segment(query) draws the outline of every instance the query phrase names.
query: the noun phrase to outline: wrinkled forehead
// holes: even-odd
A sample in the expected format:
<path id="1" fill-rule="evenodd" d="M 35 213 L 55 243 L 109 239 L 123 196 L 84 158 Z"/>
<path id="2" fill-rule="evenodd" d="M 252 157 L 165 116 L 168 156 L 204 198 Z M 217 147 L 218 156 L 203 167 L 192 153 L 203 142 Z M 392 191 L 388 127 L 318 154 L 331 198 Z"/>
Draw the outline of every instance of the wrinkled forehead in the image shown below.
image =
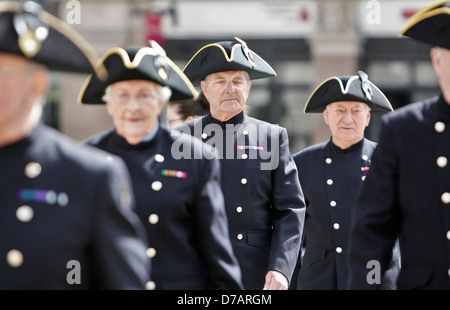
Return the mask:
<path id="1" fill-rule="evenodd" d="M 110 84 L 111 89 L 116 90 L 130 91 L 141 90 L 157 90 L 159 86 L 159 84 L 155 82 L 147 80 L 123 80 L 125 81 L 121 81 Z"/>
<path id="2" fill-rule="evenodd" d="M 357 101 L 336 101 L 338 102 L 333 102 L 327 105 L 327 108 L 343 108 L 347 109 L 360 108 L 369 108 L 369 107 L 366 103 Z"/>
<path id="3" fill-rule="evenodd" d="M 221 71 L 223 72 L 218 72 L 209 74 L 205 79 L 215 80 L 220 79 L 236 79 L 249 80 L 250 78 L 248 72 L 244 71 Z"/>

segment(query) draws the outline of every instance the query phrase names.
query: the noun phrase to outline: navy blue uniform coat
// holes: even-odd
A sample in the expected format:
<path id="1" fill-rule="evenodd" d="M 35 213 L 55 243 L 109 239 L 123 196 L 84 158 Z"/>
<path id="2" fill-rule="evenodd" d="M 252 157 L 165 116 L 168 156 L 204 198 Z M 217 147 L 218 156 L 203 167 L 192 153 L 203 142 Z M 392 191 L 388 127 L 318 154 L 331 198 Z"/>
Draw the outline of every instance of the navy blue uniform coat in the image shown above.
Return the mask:
<path id="1" fill-rule="evenodd" d="M 401 255 L 401 269 L 397 285 L 397 289 L 450 289 L 450 166 L 445 159 L 450 158 L 450 106 L 442 96 L 409 105 L 383 116 L 379 143 L 372 158 L 372 165 L 365 182 L 354 216 L 349 263 L 352 267 L 350 288 L 355 289 L 379 288 L 374 284 L 370 285 L 366 280 L 368 270 L 365 265 L 371 260 L 377 260 L 384 271 L 388 264 L 389 254 L 398 235 Z"/>
<path id="2" fill-rule="evenodd" d="M 132 209 L 133 199 L 128 172 L 120 158 L 114 157 L 113 162 L 107 161 L 107 153 L 80 144 L 41 124 L 27 137 L 11 144 L 0 148 L 0 289 L 12 289 L 16 290 L 31 289 L 46 290 L 85 289 L 145 289 L 145 284 L 149 281 L 150 261 L 145 252 L 147 247 L 144 227 Z"/>
<path id="3" fill-rule="evenodd" d="M 171 131 L 160 124 L 154 139 L 132 146 L 113 129 L 107 131 L 90 138 L 85 142 L 117 155 L 123 158 L 131 174 L 136 201 L 137 213 L 145 225 L 150 247 L 148 252 L 152 259 L 152 280 L 156 285 L 156 289 L 242 289 L 240 269 L 232 250 L 228 234 L 228 225 L 224 205 L 223 195 L 220 188 L 220 166 L 218 161 L 205 159 L 203 153 L 202 142 L 188 135 L 182 135 L 176 131 Z M 172 151 L 172 146 L 175 140 L 182 141 L 196 159 L 180 161 Z"/>
<path id="4" fill-rule="evenodd" d="M 293 155 L 294 160 L 297 166 L 306 204 L 305 228 L 302 245 L 302 257 L 298 279 L 297 289 L 306 289 L 313 290 L 324 289 L 328 290 L 345 289 L 347 284 L 348 272 L 346 257 L 348 249 L 348 244 L 351 210 L 355 203 L 370 167 L 372 153 L 376 147 L 376 143 L 363 137 L 361 141 L 344 150 L 338 147 L 330 140 L 307 148 Z M 395 287 L 395 272 L 393 276 L 386 279 L 385 285 L 390 288 Z M 398 256 L 397 258 L 397 271 L 398 269 Z"/>
<path id="5" fill-rule="evenodd" d="M 209 114 L 175 127 L 195 136 L 216 148 L 219 154 L 222 180 L 221 184 L 224 195 L 231 242 L 242 271 L 243 282 L 245 289 L 263 289 L 266 273 L 270 270 L 275 270 L 284 274 L 290 282 L 297 258 L 302 234 L 305 208 L 302 190 L 298 178 L 296 167 L 289 150 L 288 138 L 286 129 L 252 118 L 242 112 L 226 122 L 221 122 L 215 119 Z"/>

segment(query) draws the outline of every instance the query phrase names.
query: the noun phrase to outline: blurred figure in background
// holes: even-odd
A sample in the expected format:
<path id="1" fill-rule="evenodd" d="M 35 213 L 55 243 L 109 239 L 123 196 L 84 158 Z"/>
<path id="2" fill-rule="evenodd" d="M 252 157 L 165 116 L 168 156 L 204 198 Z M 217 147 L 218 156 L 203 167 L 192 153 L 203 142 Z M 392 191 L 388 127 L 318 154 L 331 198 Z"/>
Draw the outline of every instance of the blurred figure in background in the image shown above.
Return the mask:
<path id="1" fill-rule="evenodd" d="M 50 82 L 48 70 L 72 72 L 92 73 L 98 58 L 94 51 L 81 36 L 60 20 L 46 12 L 38 3 L 29 1 L 24 3 L 1 1 L 0 6 L 0 188 L 0 276 L 0 289 L 26 290 L 103 289 L 145 289 L 149 279 L 150 261 L 145 252 L 147 247 L 144 227 L 133 210 L 134 203 L 128 171 L 122 160 L 92 147 L 84 147 L 53 129 L 41 123 L 40 118 Z M 99 68 L 97 74 L 104 73 L 104 68 Z"/>
<path id="2" fill-rule="evenodd" d="M 169 127 L 172 127 L 187 121 L 194 119 L 196 117 L 203 116 L 209 113 L 209 103 L 203 93 L 200 93 L 195 100 L 191 99 L 180 101 L 170 101 L 167 107 L 167 114 L 166 112 L 167 123 Z"/>
<path id="3" fill-rule="evenodd" d="M 304 108 L 304 113 L 322 113 L 325 122 L 329 127 L 331 134 L 330 140 L 307 148 L 293 155 L 294 160 L 298 168 L 300 181 L 305 196 L 306 206 L 305 228 L 298 266 L 297 289 L 304 290 L 340 290 L 345 289 L 348 277 L 346 258 L 348 247 L 348 238 L 351 210 L 359 194 L 360 189 L 369 170 L 372 156 L 376 143 L 364 137 L 365 128 L 370 124 L 371 112 L 392 112 L 391 104 L 385 96 L 368 78 L 364 72 L 359 71 L 357 76 L 333 76 L 321 83 L 311 95 Z M 384 288 L 394 289 L 399 266 L 398 252 L 396 252 L 391 273 L 384 279 Z"/>

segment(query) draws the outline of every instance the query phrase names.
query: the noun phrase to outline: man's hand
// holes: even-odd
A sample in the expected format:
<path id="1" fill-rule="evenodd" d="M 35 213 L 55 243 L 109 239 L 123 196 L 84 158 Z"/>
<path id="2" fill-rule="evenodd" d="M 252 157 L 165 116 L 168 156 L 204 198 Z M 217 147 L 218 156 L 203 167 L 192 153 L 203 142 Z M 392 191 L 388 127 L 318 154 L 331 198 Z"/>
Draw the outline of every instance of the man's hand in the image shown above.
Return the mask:
<path id="1" fill-rule="evenodd" d="M 287 290 L 288 288 L 288 279 L 281 273 L 277 271 L 271 270 L 266 274 L 265 280 L 265 284 L 263 290 Z"/>

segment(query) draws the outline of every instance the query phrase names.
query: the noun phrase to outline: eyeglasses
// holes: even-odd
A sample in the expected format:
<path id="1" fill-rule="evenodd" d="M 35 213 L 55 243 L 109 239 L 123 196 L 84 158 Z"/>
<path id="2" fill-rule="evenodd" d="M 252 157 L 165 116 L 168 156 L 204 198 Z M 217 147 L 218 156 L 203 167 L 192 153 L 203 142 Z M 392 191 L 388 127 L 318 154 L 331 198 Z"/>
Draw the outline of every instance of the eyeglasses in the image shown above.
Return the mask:
<path id="1" fill-rule="evenodd" d="M 44 67 L 38 64 L 27 64 L 29 65 L 18 67 L 19 66 L 7 65 L 0 65 L 0 78 L 8 78 L 13 75 L 16 74 L 23 74 L 27 75 L 35 70 L 40 68 L 43 69 Z"/>
<path id="2" fill-rule="evenodd" d="M 140 91 L 137 93 L 133 94 L 123 91 L 118 91 L 120 92 L 115 92 L 111 93 L 111 97 L 115 102 L 122 103 L 126 103 L 130 101 L 133 97 L 139 103 L 148 103 L 160 99 L 159 94 L 160 93 L 149 91 Z"/>

